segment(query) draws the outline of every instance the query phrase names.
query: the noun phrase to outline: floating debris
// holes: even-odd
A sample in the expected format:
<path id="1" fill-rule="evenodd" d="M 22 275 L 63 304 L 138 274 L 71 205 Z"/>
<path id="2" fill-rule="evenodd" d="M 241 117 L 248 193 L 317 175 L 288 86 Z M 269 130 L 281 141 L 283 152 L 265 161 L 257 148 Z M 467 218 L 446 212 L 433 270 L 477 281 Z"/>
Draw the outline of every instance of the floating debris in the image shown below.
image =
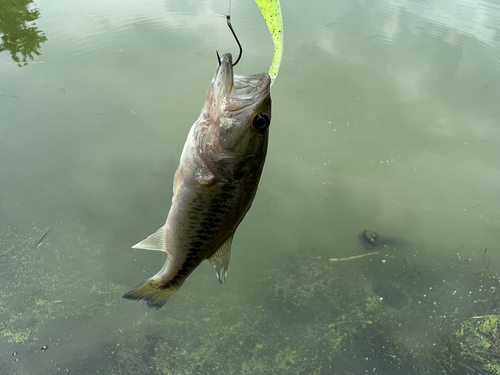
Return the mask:
<path id="1" fill-rule="evenodd" d="M 51 229 L 52 227 L 51 225 L 39 240 L 38 240 L 34 247 L 36 249 L 41 243 L 45 238 Z"/>
<path id="2" fill-rule="evenodd" d="M 1 329 L 0 327 L 0 332 L 4 330 L 10 323 L 10 320 L 9 322 L 5 324 Z"/>
<path id="3" fill-rule="evenodd" d="M 329 261 L 333 262 L 344 261 L 361 258 L 373 255 L 376 255 L 380 253 L 376 252 L 371 252 L 369 253 L 363 254 L 349 257 L 345 258 L 329 258 Z"/>

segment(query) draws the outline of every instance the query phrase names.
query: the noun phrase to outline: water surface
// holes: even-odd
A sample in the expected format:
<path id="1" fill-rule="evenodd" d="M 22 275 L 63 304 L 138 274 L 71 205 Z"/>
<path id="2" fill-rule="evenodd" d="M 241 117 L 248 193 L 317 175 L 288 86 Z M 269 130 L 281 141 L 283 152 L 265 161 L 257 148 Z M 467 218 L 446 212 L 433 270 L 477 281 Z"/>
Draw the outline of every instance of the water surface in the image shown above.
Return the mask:
<path id="1" fill-rule="evenodd" d="M 227 282 L 220 286 L 209 263 L 201 265 L 163 309 L 151 312 L 144 304 L 121 300 L 121 294 L 158 271 L 164 261 L 164 255 L 129 248 L 164 224 L 170 203 L 173 177 L 188 130 L 197 118 L 217 63 L 214 50 L 236 54 L 237 48 L 221 14 L 227 13 L 228 1 L 107 1 L 36 2 L 19 8 L 39 10 L 38 18 L 27 22 L 38 38 L 16 41 L 33 53 L 14 61 L 9 50 L 0 53 L 0 293 L 0 374 L 121 373 L 137 374 L 304 373 L 424 373 L 424 368 L 395 354 L 407 347 L 431 349 L 439 341 L 425 329 L 453 312 L 459 318 L 499 313 L 493 302 L 496 285 L 485 294 L 477 275 L 486 269 L 496 278 L 500 223 L 500 3 L 496 1 L 360 1 L 282 2 L 286 46 L 281 70 L 272 89 L 273 113 L 268 157 L 257 198 L 235 237 Z M 245 51 L 236 73 L 254 73 L 269 70 L 273 48 L 266 26 L 254 1 L 232 1 L 231 19 Z M 399 241 L 401 246 L 382 248 L 374 256 L 334 264 L 327 259 L 365 254 L 357 235 L 367 228 Z M 298 342 L 319 342 L 307 352 Z M 397 323 L 384 337 L 384 322 Z M 5 35 L 15 27 L 9 24 L 0 30 Z M 36 249 L 35 244 L 51 228 Z"/>

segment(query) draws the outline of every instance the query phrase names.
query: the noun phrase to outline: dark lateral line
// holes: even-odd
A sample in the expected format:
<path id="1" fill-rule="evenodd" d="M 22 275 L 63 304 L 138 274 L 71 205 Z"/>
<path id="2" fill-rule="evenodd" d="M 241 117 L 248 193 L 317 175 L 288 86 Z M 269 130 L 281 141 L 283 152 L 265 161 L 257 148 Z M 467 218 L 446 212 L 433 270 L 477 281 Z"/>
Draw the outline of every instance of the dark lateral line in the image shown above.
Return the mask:
<path id="1" fill-rule="evenodd" d="M 44 239 L 47 235 L 51 229 L 52 227 L 51 225 L 48 229 L 43 235 L 37 242 L 34 247 L 36 249 Z"/>

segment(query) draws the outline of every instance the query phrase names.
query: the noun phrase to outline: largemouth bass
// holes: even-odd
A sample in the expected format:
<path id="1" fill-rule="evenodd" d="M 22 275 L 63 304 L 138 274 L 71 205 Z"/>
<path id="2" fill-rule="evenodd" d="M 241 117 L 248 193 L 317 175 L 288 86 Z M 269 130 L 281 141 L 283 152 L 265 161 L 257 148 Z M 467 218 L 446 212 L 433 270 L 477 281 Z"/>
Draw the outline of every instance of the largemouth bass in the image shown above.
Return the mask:
<path id="1" fill-rule="evenodd" d="M 149 307 L 159 309 L 180 288 L 185 280 L 203 260 L 209 259 L 221 284 L 225 280 L 229 263 L 231 246 L 235 231 L 249 209 L 255 196 L 266 156 L 268 141 L 268 130 L 271 119 L 270 76 L 266 73 L 251 75 L 233 75 L 232 55 L 228 53 L 221 57 L 213 79 L 207 90 L 204 106 L 198 119 L 191 128 L 182 152 L 179 166 L 174 176 L 172 204 L 165 225 L 155 233 L 133 247 L 165 251 L 167 259 L 162 269 L 155 275 L 134 289 L 124 294 L 123 298 L 134 300 L 146 300 Z"/>

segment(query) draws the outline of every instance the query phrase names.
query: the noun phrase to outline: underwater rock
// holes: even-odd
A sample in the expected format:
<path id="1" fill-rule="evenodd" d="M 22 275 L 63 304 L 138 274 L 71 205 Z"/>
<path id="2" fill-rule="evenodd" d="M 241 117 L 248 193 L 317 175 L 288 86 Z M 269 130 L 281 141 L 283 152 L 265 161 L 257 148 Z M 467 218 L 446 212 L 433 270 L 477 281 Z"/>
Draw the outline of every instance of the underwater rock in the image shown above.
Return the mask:
<path id="1" fill-rule="evenodd" d="M 368 252 L 379 246 L 384 246 L 386 247 L 399 245 L 403 242 L 392 238 L 388 238 L 380 235 L 377 232 L 369 230 L 364 230 L 358 237 L 361 244 Z"/>

